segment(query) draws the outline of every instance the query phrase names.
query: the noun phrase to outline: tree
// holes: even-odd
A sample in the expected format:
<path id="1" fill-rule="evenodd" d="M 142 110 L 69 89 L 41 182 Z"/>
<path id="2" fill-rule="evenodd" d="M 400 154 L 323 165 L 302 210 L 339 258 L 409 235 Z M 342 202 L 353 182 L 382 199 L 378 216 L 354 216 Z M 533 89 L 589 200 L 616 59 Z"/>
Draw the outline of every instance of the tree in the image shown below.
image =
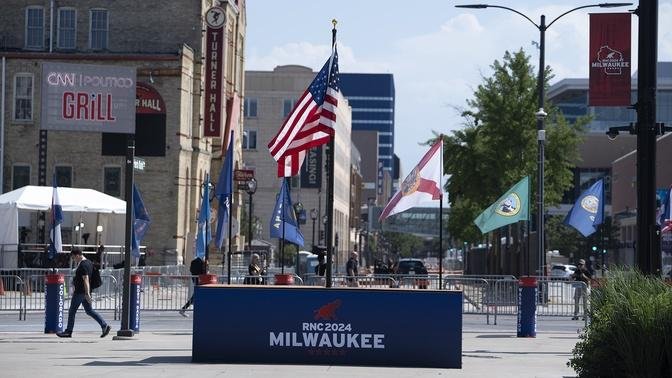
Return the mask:
<path id="1" fill-rule="evenodd" d="M 423 247 L 423 239 L 412 234 L 386 231 L 381 233 L 383 238 L 389 243 L 389 252 L 401 257 L 414 257 L 414 253 L 420 251 Z"/>
<path id="2" fill-rule="evenodd" d="M 465 120 L 465 128 L 454 132 L 445 139 L 444 160 L 445 171 L 452 175 L 446 186 L 449 195 L 451 210 L 448 227 L 453 238 L 471 242 L 482 240 L 483 236 L 472 222 L 478 215 L 524 176 L 530 176 L 532 192 L 530 196 L 531 209 L 534 213 L 538 148 L 535 113 L 538 109 L 537 78 L 526 54 L 521 50 L 514 53 L 506 52 L 501 62 L 496 60 L 492 65 L 493 75 L 484 79 L 474 93 L 474 98 L 467 100 L 468 109 L 462 113 Z M 566 189 L 571 188 L 573 175 L 571 169 L 578 158 L 578 145 L 580 141 L 580 132 L 588 120 L 582 120 L 574 124 L 568 124 L 556 108 L 547 103 L 544 108 L 549 114 L 546 121 L 545 203 L 549 206 L 557 205 Z M 546 80 L 552 78 L 551 70 L 547 67 Z"/>

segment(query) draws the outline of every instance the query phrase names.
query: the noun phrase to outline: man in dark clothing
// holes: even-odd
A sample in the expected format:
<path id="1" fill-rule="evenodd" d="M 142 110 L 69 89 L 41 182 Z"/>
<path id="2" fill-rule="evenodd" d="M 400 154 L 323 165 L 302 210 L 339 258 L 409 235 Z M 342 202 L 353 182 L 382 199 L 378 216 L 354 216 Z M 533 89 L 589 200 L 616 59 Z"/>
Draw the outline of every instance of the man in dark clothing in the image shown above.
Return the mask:
<path id="1" fill-rule="evenodd" d="M 179 312 L 180 315 L 184 317 L 188 317 L 186 311 L 193 303 L 193 287 L 198 286 L 199 279 L 199 275 L 207 273 L 207 262 L 199 257 L 195 257 L 190 264 L 190 272 L 192 276 L 192 293 L 189 299 L 184 305 Z"/>
<path id="2" fill-rule="evenodd" d="M 76 313 L 80 305 L 83 305 L 87 315 L 91 316 L 101 326 L 102 332 L 100 338 L 107 336 L 110 332 L 111 328 L 99 314 L 92 309 L 91 288 L 89 278 L 92 276 L 94 267 L 92 262 L 84 257 L 80 249 L 75 248 L 71 251 L 70 255 L 77 265 L 73 281 L 74 289 L 69 310 L 67 328 L 62 332 L 57 333 L 57 337 L 71 337 L 74 326 Z"/>
<path id="3" fill-rule="evenodd" d="M 346 271 L 348 278 L 348 287 L 358 287 L 358 282 L 356 278 L 358 274 L 358 253 L 353 251 L 346 265 Z"/>
<path id="4" fill-rule="evenodd" d="M 590 295 L 590 281 L 592 278 L 592 274 L 587 267 L 584 259 L 580 259 L 576 271 L 572 275 L 573 280 L 584 283 L 582 284 L 578 284 L 575 288 L 574 299 L 575 303 L 574 308 L 574 315 L 572 320 L 578 320 L 579 308 L 579 304 L 583 298 L 584 314 L 584 318 L 587 311 L 588 298 Z"/>

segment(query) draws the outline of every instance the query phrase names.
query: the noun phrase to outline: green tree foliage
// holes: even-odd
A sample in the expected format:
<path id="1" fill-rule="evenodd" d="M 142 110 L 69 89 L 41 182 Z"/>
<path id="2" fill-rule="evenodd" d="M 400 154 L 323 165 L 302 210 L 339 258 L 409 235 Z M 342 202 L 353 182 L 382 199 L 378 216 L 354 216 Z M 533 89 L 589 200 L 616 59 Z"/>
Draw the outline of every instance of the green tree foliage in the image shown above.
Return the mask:
<path id="1" fill-rule="evenodd" d="M 401 257 L 414 257 L 414 253 L 421 251 L 423 248 L 423 239 L 412 234 L 393 232 L 385 231 L 382 236 L 388 243 L 390 248 L 389 252 Z"/>
<path id="2" fill-rule="evenodd" d="M 480 232 L 473 224 L 475 217 L 524 176 L 529 175 L 531 179 L 531 208 L 534 212 L 538 152 L 536 119 L 535 114 L 538 110 L 537 78 L 526 54 L 521 50 L 514 53 L 506 52 L 501 62 L 496 60 L 491 67 L 493 71 L 492 77 L 485 77 L 474 93 L 474 98 L 467 100 L 468 110 L 464 111 L 465 127 L 445 137 L 444 160 L 445 172 L 452 175 L 446 186 L 452 208 L 448 228 L 453 238 L 473 242 L 483 239 Z M 573 125 L 568 124 L 555 108 L 547 104 L 543 107 L 548 114 L 545 124 L 546 131 L 545 202 L 548 207 L 560 202 L 562 195 L 572 184 L 572 168 L 578 157 L 579 134 L 587 120 L 583 120 Z M 546 79 L 551 78 L 551 71 L 547 68 Z"/>

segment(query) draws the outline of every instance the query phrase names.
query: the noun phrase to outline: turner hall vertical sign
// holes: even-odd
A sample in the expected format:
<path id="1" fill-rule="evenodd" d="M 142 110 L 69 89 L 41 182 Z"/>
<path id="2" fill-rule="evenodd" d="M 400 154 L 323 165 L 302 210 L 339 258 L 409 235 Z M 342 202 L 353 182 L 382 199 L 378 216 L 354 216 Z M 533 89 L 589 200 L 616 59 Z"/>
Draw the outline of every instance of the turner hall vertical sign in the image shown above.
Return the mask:
<path id="1" fill-rule="evenodd" d="M 222 89 L 222 65 L 224 49 L 224 36 L 225 12 L 223 8 L 215 6 L 208 9 L 205 16 L 206 24 L 206 51 L 205 58 L 206 62 L 205 73 L 205 110 L 204 133 L 204 137 L 221 137 L 222 131 L 222 100 L 223 96 Z"/>

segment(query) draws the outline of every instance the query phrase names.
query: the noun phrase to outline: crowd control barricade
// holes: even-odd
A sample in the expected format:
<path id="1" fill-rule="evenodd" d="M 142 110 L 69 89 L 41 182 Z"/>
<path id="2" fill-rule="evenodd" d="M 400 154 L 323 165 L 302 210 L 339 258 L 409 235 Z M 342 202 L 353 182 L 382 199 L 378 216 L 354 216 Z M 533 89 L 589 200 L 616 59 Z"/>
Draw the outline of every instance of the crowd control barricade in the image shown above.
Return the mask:
<path id="1" fill-rule="evenodd" d="M 23 294 L 24 282 L 18 275 L 6 274 L 2 273 L 0 276 L 0 300 L 0 311 L 18 311 L 19 315 L 19 320 L 25 320 L 26 296 Z"/>
<path id="2" fill-rule="evenodd" d="M 575 310 L 578 306 L 577 316 L 582 318 L 587 326 L 588 320 L 588 313 L 590 293 L 590 289 L 584 282 L 578 281 L 571 281 L 563 279 L 550 279 L 539 279 L 541 286 L 547 290 L 547 296 L 543 301 L 541 297 L 538 298 L 537 311 L 538 316 L 549 316 L 572 317 L 575 315 Z"/>
<path id="3" fill-rule="evenodd" d="M 484 294 L 488 288 L 488 283 L 484 278 L 452 276 L 443 279 L 443 290 L 458 290 L 463 292 L 463 313 L 468 314 L 485 314 L 489 322 L 489 307 L 484 305 L 483 300 Z"/>

